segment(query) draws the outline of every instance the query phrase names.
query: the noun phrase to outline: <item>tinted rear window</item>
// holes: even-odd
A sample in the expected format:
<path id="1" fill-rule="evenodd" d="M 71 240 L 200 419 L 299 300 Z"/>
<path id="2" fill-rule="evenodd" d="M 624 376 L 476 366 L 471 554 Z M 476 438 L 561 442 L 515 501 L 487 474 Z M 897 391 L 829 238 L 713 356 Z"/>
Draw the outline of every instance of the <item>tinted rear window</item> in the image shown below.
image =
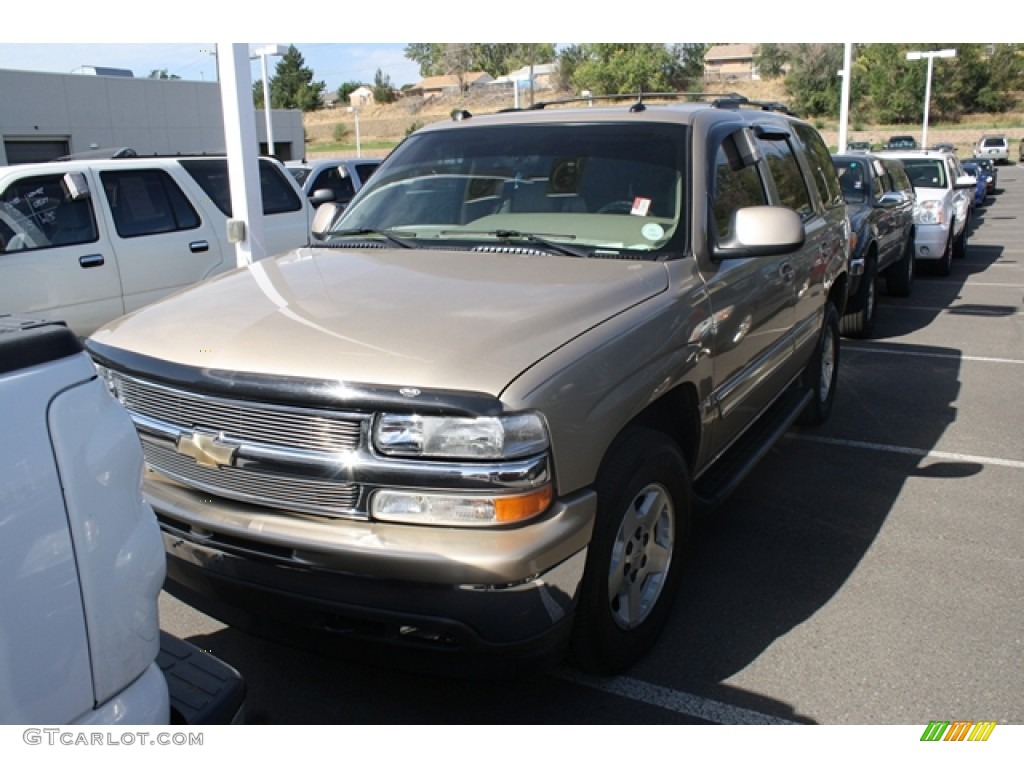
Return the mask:
<path id="1" fill-rule="evenodd" d="M 227 161 L 223 159 L 197 159 L 195 160 L 180 160 L 181 164 L 201 187 L 221 212 L 228 216 L 232 216 Z M 280 169 L 270 161 L 261 160 L 259 165 L 262 201 L 264 215 L 269 215 L 300 210 L 303 203 L 284 177 Z"/>

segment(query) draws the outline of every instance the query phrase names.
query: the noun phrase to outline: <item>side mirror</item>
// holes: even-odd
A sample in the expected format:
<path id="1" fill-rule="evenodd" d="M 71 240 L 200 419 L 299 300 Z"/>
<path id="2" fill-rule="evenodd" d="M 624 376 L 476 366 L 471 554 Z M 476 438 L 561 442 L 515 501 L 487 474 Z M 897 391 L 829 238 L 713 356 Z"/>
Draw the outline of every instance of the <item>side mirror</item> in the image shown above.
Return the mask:
<path id="1" fill-rule="evenodd" d="M 63 185 L 67 193 L 68 198 L 73 201 L 88 199 L 90 196 L 90 192 L 85 174 L 81 172 L 69 172 L 63 175 Z"/>
<path id="2" fill-rule="evenodd" d="M 793 252 L 802 246 L 805 238 L 803 224 L 798 214 L 791 209 L 779 206 L 753 206 L 737 210 L 733 215 L 731 223 L 732 236 L 716 245 L 712 252 L 714 257 L 719 259 L 740 258 Z"/>
<path id="3" fill-rule="evenodd" d="M 906 202 L 908 198 L 901 192 L 895 191 L 891 191 L 883 194 L 878 200 L 876 206 L 883 208 L 889 208 L 896 207 Z"/>
<path id="4" fill-rule="evenodd" d="M 325 240 L 333 223 L 342 210 L 339 206 L 332 202 L 325 202 L 318 207 L 314 216 L 311 228 L 312 234 L 317 240 Z"/>
<path id="5" fill-rule="evenodd" d="M 969 175 L 965 175 L 957 178 L 954 184 L 954 189 L 974 189 L 977 183 L 975 177 Z"/>
<path id="6" fill-rule="evenodd" d="M 335 194 L 333 190 L 325 188 L 314 190 L 309 196 L 311 203 L 315 206 L 319 206 L 327 202 L 335 201 Z"/>

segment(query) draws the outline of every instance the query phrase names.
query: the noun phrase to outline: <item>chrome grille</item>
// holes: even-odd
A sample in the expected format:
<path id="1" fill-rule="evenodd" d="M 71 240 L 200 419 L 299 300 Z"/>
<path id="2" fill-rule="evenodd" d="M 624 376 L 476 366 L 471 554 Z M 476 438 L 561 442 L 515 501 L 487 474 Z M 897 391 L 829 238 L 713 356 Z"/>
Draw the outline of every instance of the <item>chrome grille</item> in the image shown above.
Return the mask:
<path id="1" fill-rule="evenodd" d="M 366 517 L 355 511 L 359 498 L 359 485 L 320 479 L 256 472 L 234 467 L 206 467 L 164 445 L 143 441 L 143 449 L 147 463 L 155 470 L 185 484 L 216 495 L 262 505 L 341 517 Z"/>
<path id="2" fill-rule="evenodd" d="M 203 429 L 219 432 L 235 440 L 302 449 L 335 452 L 351 450 L 358 446 L 361 430 L 361 420 L 357 417 L 303 409 L 291 409 L 197 395 L 113 373 L 122 403 L 132 412 L 172 424 L 186 430 Z"/>
<path id="3" fill-rule="evenodd" d="M 271 405 L 196 394 L 103 369 L 104 376 L 111 382 L 120 400 L 133 415 L 160 423 L 170 432 L 177 430 L 184 436 L 198 430 L 209 431 L 235 443 L 266 448 L 295 449 L 328 456 L 336 456 L 359 448 L 365 415 Z M 162 438 L 144 436 L 142 442 L 146 461 L 152 469 L 188 486 L 216 495 L 282 510 L 306 512 L 334 517 L 366 518 L 366 513 L 358 510 L 361 490 L 358 484 L 324 476 L 293 473 L 266 460 L 258 466 L 203 466 L 190 457 L 178 452 L 166 433 Z"/>

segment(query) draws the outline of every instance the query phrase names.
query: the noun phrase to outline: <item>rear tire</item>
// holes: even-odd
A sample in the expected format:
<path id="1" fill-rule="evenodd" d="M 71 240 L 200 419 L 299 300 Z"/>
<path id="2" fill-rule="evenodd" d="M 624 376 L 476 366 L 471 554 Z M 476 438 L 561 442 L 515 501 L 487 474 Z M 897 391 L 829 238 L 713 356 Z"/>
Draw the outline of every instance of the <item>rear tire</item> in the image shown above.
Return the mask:
<path id="1" fill-rule="evenodd" d="M 855 338 L 867 338 L 871 336 L 875 323 L 877 308 L 877 267 L 873 257 L 868 257 L 859 287 L 858 293 L 853 302 L 858 309 L 843 315 L 841 322 L 841 329 L 842 335 Z"/>
<path id="2" fill-rule="evenodd" d="M 838 314 L 835 306 L 830 300 L 825 307 L 825 315 L 817 347 L 802 376 L 802 384 L 813 392 L 812 398 L 798 419 L 798 423 L 805 426 L 813 426 L 821 424 L 829 417 L 834 401 L 838 377 L 840 332 Z"/>
<path id="3" fill-rule="evenodd" d="M 597 514 L 571 640 L 572 661 L 578 666 L 594 673 L 613 674 L 634 664 L 654 646 L 668 617 L 680 583 L 692 516 L 692 498 L 686 463 L 677 446 L 660 432 L 645 428 L 630 428 L 614 445 L 602 465 L 595 487 L 598 498 Z"/>
<path id="4" fill-rule="evenodd" d="M 886 289 L 888 294 L 897 297 L 906 297 L 910 295 L 913 281 L 915 266 L 915 242 L 912 234 L 907 240 L 901 259 L 886 270 Z"/>

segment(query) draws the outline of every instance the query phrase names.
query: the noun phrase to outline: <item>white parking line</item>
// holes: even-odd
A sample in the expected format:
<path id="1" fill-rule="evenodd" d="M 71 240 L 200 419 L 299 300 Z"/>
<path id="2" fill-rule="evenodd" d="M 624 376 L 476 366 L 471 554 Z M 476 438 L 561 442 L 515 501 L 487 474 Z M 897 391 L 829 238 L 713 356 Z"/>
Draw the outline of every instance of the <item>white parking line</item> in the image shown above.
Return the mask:
<path id="1" fill-rule="evenodd" d="M 794 433 L 786 436 L 788 439 L 869 450 L 915 456 L 926 458 L 1004 467 L 1016 469 L 1024 469 L 1024 461 L 997 458 L 949 452 L 925 450 L 908 447 L 837 438 Z"/>
<path id="2" fill-rule="evenodd" d="M 845 350 L 883 354 L 897 355 L 903 357 L 922 357 L 947 359 L 953 362 L 964 361 L 1024 365 L 1024 360 L 1018 359 L 963 355 L 950 353 L 926 352 L 907 350 L 885 349 L 869 345 L 860 344 L 844 340 L 842 347 Z"/>
<path id="3" fill-rule="evenodd" d="M 792 725 L 796 722 L 696 696 L 680 691 L 627 677 L 601 678 L 566 667 L 561 667 L 553 672 L 552 676 L 635 701 L 715 723 L 733 725 Z"/>
<path id="4" fill-rule="evenodd" d="M 974 305 L 970 306 L 947 305 L 943 306 L 925 306 L 898 304 L 886 304 L 885 311 L 900 310 L 907 310 L 924 311 L 936 313 L 947 313 L 954 312 L 958 314 L 972 314 L 989 317 L 1011 317 L 1022 313 L 1016 309 L 1008 312 L 1005 308 L 997 307 L 986 308 Z"/>

